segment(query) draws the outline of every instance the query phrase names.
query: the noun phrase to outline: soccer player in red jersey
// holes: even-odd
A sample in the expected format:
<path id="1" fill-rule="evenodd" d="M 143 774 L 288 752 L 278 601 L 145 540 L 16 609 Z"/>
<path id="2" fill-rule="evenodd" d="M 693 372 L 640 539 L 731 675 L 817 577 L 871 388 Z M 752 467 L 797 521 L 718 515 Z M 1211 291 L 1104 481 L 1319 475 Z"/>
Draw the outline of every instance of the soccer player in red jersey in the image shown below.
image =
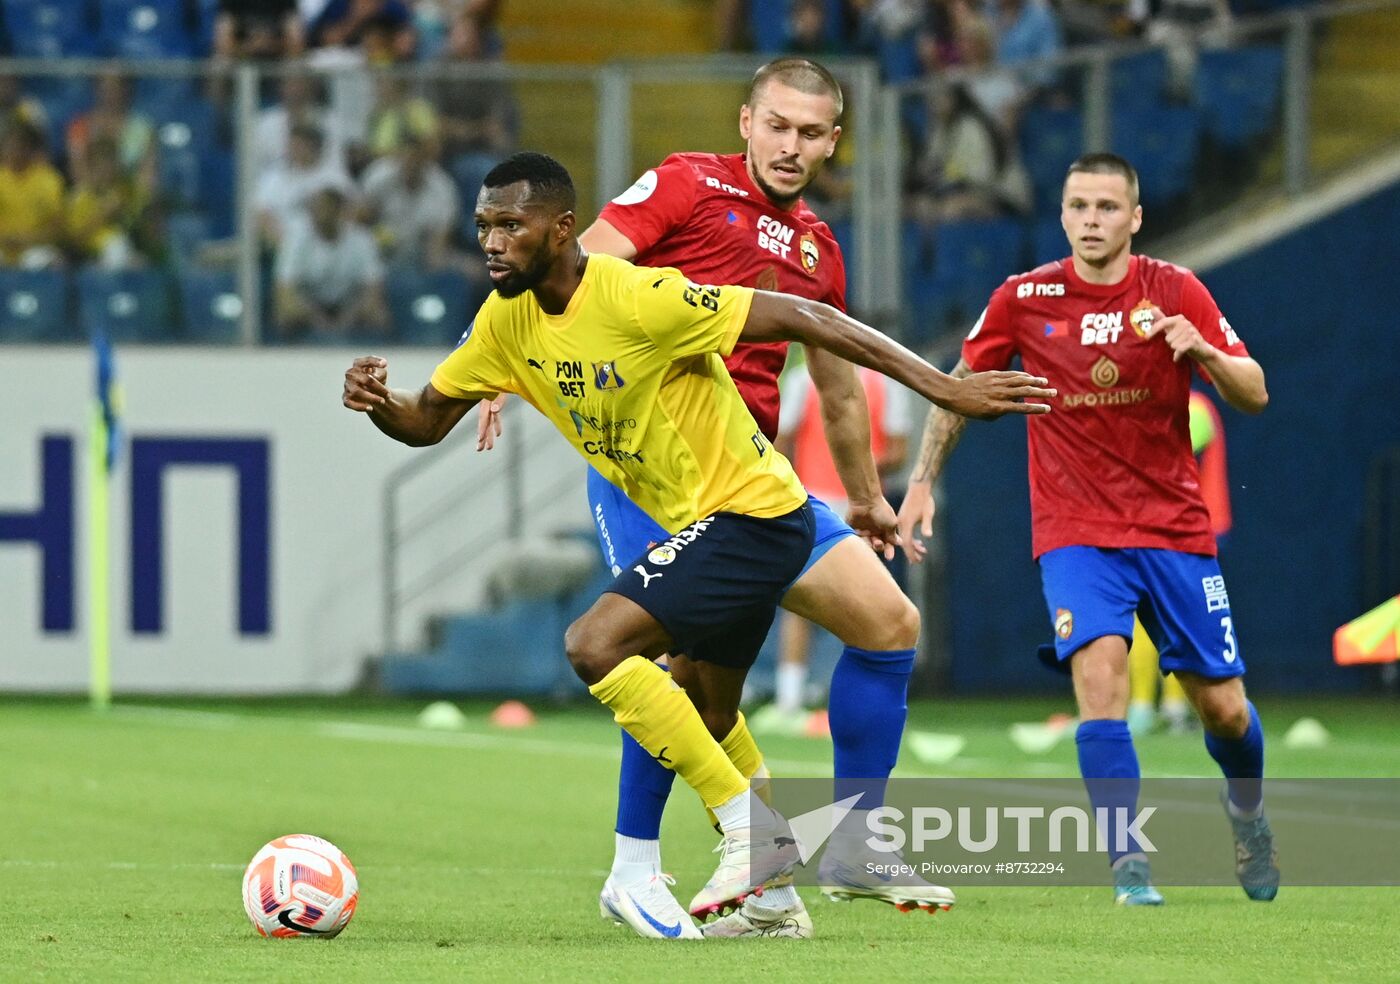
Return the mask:
<path id="1" fill-rule="evenodd" d="M 780 58 L 758 69 L 738 121 L 745 154 L 673 154 L 606 206 L 580 240 L 586 249 L 657 267 L 674 266 L 697 283 L 749 286 L 790 293 L 845 309 L 845 270 L 840 248 L 828 228 L 800 197 L 834 151 L 841 134 L 842 91 L 827 69 L 805 58 Z M 919 614 L 867 544 L 893 556 L 896 516 L 883 496 L 873 455 L 865 395 L 853 365 L 820 350 L 808 349 L 808 366 L 820 394 L 826 434 L 849 500 L 848 524 L 815 498 L 816 540 L 809 562 L 783 598 L 783 607 L 829 630 L 846 644 L 831 683 L 829 712 L 838 800 L 859 792 L 862 811 L 882 806 L 885 782 L 896 761 L 907 713 L 906 694 L 920 628 Z M 603 892 L 603 909 L 648 936 L 647 911 L 672 908 L 660 868 L 659 832 L 662 814 L 674 776 L 624 733 L 614 865 Z M 824 891 L 837 898 L 867 898 L 932 912 L 954 904 L 953 892 L 931 884 L 892 885 L 865 872 L 863 844 L 837 844 L 847 830 L 865 829 L 853 820 L 838 831 L 818 873 Z M 612 570 L 669 535 L 591 468 L 588 492 L 605 560 Z M 768 440 L 776 438 L 779 415 L 779 376 L 786 358 L 787 343 L 738 344 L 725 365 Z M 810 936 L 810 919 L 791 886 L 778 886 L 706 929 L 707 935 Z M 679 657 L 671 663 L 679 680 L 707 671 L 707 664 Z M 725 749 L 753 747 L 741 714 Z M 480 445 L 490 446 L 497 426 L 485 408 L 479 421 Z M 762 759 L 755 756 L 740 765 L 742 772 L 763 774 Z"/>
<path id="2" fill-rule="evenodd" d="M 1071 673 L 1081 722 L 1076 735 L 1080 768 L 1094 806 L 1125 807 L 1134 815 L 1140 770 L 1125 718 L 1128 700 L 1128 647 L 1135 610 L 1161 651 L 1161 669 L 1177 675 L 1204 724 L 1206 747 L 1227 778 L 1226 808 L 1236 840 L 1238 878 L 1250 899 L 1273 900 L 1279 879 L 1271 832 L 1262 807 L 1263 739 L 1259 719 L 1242 686 L 1244 665 L 1188 432 L 1188 399 L 1193 367 L 1235 409 L 1258 414 L 1268 402 L 1264 374 L 1200 281 L 1188 270 L 1130 252 L 1142 219 L 1136 172 L 1126 160 L 1112 154 L 1089 154 L 1071 164 L 1063 190 L 1062 221 L 1073 255 L 1005 281 L 967 337 L 954 376 L 1006 365 L 1019 355 L 1027 372 L 1042 373 L 1057 385 L 1054 413 L 1029 422 L 1028 434 L 1033 546 L 1055 635 L 1052 662 Z M 962 432 L 964 419 L 933 409 L 899 518 L 904 550 L 916 562 L 925 552 L 914 531 L 932 535 L 932 486 Z M 1110 850 L 1118 903 L 1161 904 L 1145 856 L 1129 836 L 1125 850 Z"/>

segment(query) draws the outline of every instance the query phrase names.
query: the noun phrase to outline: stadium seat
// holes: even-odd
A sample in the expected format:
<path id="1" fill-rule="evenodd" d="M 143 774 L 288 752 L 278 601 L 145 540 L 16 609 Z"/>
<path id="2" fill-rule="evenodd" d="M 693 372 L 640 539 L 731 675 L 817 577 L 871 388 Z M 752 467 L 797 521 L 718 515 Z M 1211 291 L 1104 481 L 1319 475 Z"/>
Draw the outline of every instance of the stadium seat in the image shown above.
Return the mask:
<path id="1" fill-rule="evenodd" d="M 44 59 L 96 55 L 95 35 L 89 9 L 86 4 L 62 0 L 5 0 L 3 9 L 10 54 L 18 57 Z"/>
<path id="2" fill-rule="evenodd" d="M 1115 58 L 1109 67 L 1111 107 L 1116 113 L 1156 105 L 1164 98 L 1168 77 L 1168 65 L 1165 50 L 1158 48 L 1136 54 Z"/>
<path id="3" fill-rule="evenodd" d="M 476 309 L 478 298 L 472 296 L 468 279 L 460 272 L 443 270 L 430 273 L 412 271 L 391 271 L 387 285 L 389 303 L 397 339 L 406 343 L 440 346 L 451 345 L 462 335 Z"/>
<path id="4" fill-rule="evenodd" d="M 1284 55 L 1281 48 L 1273 45 L 1257 45 L 1229 50 L 1204 51 L 1200 54 L 1195 81 L 1195 102 L 1202 111 L 1204 130 L 1216 144 L 1228 150 L 1241 150 L 1270 131 L 1276 122 L 1281 93 Z"/>
<path id="5" fill-rule="evenodd" d="M 911 33 L 901 37 L 890 39 L 882 38 L 879 44 L 878 53 L 882 76 L 886 83 L 893 84 L 917 78 L 923 74 L 923 68 L 919 58 L 917 36 Z"/>
<path id="6" fill-rule="evenodd" d="M 1112 146 L 1114 151 L 1132 160 L 1139 174 L 1143 205 L 1160 207 L 1178 200 L 1189 191 L 1194 180 L 1199 151 L 1201 128 L 1200 111 L 1189 107 L 1143 107 L 1136 110 L 1114 112 L 1112 124 Z"/>
<path id="7" fill-rule="evenodd" d="M 191 341 L 215 343 L 231 343 L 240 339 L 243 305 L 234 271 L 190 269 L 179 276 L 185 335 Z"/>
<path id="8" fill-rule="evenodd" d="M 187 267 L 195 262 L 203 245 L 211 239 L 209 219 L 201 212 L 187 211 L 170 214 L 165 220 L 166 232 L 175 264 Z"/>
<path id="9" fill-rule="evenodd" d="M 0 268 L 0 341 L 17 342 L 47 342 L 76 339 L 77 334 L 68 311 L 68 276 L 61 270 L 28 270 Z"/>
<path id="10" fill-rule="evenodd" d="M 89 268 L 77 273 L 80 323 L 84 332 L 90 336 L 99 331 L 104 332 L 114 341 L 169 341 L 173 335 L 169 286 L 164 274 L 154 270 L 107 271 Z"/>
<path id="11" fill-rule="evenodd" d="M 1024 268 L 1025 233 L 1021 222 L 1014 219 L 994 219 L 943 223 L 933 230 L 933 290 L 954 301 L 962 318 L 970 321 L 980 313 L 992 291 L 1006 279 Z"/>
<path id="12" fill-rule="evenodd" d="M 1084 115 L 1079 110 L 1034 108 L 1026 113 L 1021 125 L 1021 141 L 1023 158 L 1031 179 L 1037 209 L 1042 211 L 1057 207 L 1066 172 L 1070 164 L 1083 152 Z"/>
<path id="13" fill-rule="evenodd" d="M 194 55 L 194 40 L 191 34 L 185 0 L 102 0 L 100 6 L 102 46 L 105 54 L 115 57 L 134 59 L 184 58 Z"/>
<path id="14" fill-rule="evenodd" d="M 1031 230 L 1032 267 L 1038 266 L 1064 258 L 1069 254 L 1069 246 L 1065 232 L 1058 218 L 1046 217 L 1036 221 Z"/>
<path id="15" fill-rule="evenodd" d="M 232 153 L 221 138 L 216 109 L 202 99 L 190 98 L 179 104 L 165 107 L 154 116 L 158 148 L 158 172 L 161 189 L 183 207 L 204 209 L 210 213 L 211 223 L 215 225 L 220 208 L 231 208 L 230 203 L 236 198 Z"/>

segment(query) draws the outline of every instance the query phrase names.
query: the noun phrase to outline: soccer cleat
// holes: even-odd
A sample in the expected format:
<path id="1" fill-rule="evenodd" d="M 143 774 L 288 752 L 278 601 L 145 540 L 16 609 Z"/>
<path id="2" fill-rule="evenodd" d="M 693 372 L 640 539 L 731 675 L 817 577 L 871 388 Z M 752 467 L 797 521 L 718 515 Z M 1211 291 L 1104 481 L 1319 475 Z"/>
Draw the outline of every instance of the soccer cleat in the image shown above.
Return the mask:
<path id="1" fill-rule="evenodd" d="M 734 912 L 702 926 L 702 934 L 708 938 L 729 938 L 752 937 L 809 939 L 813 934 L 812 920 L 800 898 L 795 905 L 783 908 L 767 907 L 752 895 Z"/>
<path id="2" fill-rule="evenodd" d="M 1114 868 L 1114 900 L 1116 904 L 1128 906 L 1159 906 L 1164 904 L 1164 898 L 1151 883 L 1150 874 L 1150 866 L 1146 860 L 1127 860 Z"/>
<path id="3" fill-rule="evenodd" d="M 1245 893 L 1253 901 L 1270 902 L 1277 896 L 1280 880 L 1280 873 L 1270 825 L 1262 810 L 1254 819 L 1242 819 L 1235 816 L 1229 808 L 1228 788 L 1221 791 L 1221 800 L 1231 824 L 1235 843 L 1237 877 Z"/>
<path id="4" fill-rule="evenodd" d="M 785 822 L 779 817 L 775 822 L 755 827 L 740 829 L 724 837 L 714 851 L 722 855 L 715 872 L 706 884 L 692 900 L 689 909 L 689 913 L 702 921 L 711 915 L 723 915 L 742 904 L 751 895 L 761 897 L 766 883 L 791 871 L 800 859 L 796 842 Z"/>
<path id="5" fill-rule="evenodd" d="M 775 703 L 771 703 L 762 707 L 747 717 L 748 727 L 752 734 L 765 736 L 796 737 L 803 736 L 808 722 L 809 714 L 805 709 L 785 710 Z"/>
<path id="6" fill-rule="evenodd" d="M 890 875 L 883 873 L 890 865 L 902 863 L 902 855 L 884 853 L 877 855 L 861 842 L 857 843 L 849 853 L 842 850 L 843 841 L 833 840 L 827 847 L 818 870 L 818 883 L 823 895 L 831 901 L 846 902 L 865 899 L 886 903 L 903 912 L 922 910 L 931 914 L 950 910 L 957 900 L 952 889 L 930 883 L 909 872 L 901 876 L 898 884 Z"/>
<path id="7" fill-rule="evenodd" d="M 702 939 L 702 935 L 692 920 L 671 894 L 669 887 L 675 884 L 673 876 L 656 871 L 649 878 L 627 881 L 610 874 L 599 896 L 600 916 L 621 925 L 628 925 L 640 936 L 657 939 Z"/>
<path id="8" fill-rule="evenodd" d="M 1129 705 L 1126 717 L 1126 723 L 1132 736 L 1139 737 L 1148 734 L 1154 730 L 1158 723 L 1156 709 L 1149 703 L 1141 703 L 1136 701 Z"/>

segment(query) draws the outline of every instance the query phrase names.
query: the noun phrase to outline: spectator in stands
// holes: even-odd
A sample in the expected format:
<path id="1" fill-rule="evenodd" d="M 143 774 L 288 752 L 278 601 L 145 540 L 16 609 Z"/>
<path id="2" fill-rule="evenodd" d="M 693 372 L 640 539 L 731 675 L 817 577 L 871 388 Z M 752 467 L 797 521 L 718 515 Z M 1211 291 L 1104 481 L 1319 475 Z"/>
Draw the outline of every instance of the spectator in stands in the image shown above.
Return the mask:
<path id="1" fill-rule="evenodd" d="M 362 186 L 362 218 L 374 231 L 386 259 L 391 266 L 439 268 L 457 260 L 450 247 L 450 238 L 460 208 L 457 190 L 444 170 L 434 162 L 424 141 L 410 135 L 405 139 L 395 155 L 377 160 L 366 172 Z"/>
<path id="2" fill-rule="evenodd" d="M 0 140 L 0 262 L 32 268 L 48 266 L 59 259 L 58 246 L 63 239 L 64 189 L 62 176 L 45 158 L 43 133 L 30 122 L 13 119 Z"/>
<path id="3" fill-rule="evenodd" d="M 924 16 L 918 28 L 917 41 L 920 64 L 926 74 L 935 75 L 945 70 L 961 65 L 965 59 L 959 36 L 962 26 L 977 17 L 968 0 L 936 0 L 927 4 Z"/>
<path id="4" fill-rule="evenodd" d="M 29 123 L 41 132 L 47 132 L 48 118 L 43 106 L 37 100 L 25 96 L 22 91 L 20 78 L 10 72 L 0 72 L 0 140 L 11 122 L 20 121 Z"/>
<path id="5" fill-rule="evenodd" d="M 941 85 L 934 91 L 936 124 L 929 144 L 913 172 L 914 196 L 912 212 L 924 223 L 953 221 L 1029 214 L 1031 203 L 1030 180 L 1014 142 L 961 85 Z"/>
<path id="6" fill-rule="evenodd" d="M 465 200 L 473 202 L 487 172 L 515 149 L 518 115 L 516 102 L 509 86 L 502 81 L 487 79 L 465 79 L 448 76 L 435 83 L 432 102 L 438 108 L 441 158 Z M 451 33 L 445 59 L 447 65 L 481 63 L 492 58 L 480 19 L 467 11 L 456 20 Z"/>
<path id="7" fill-rule="evenodd" d="M 122 269 L 135 265 L 137 258 L 133 235 L 146 204 L 142 192 L 122 172 L 117 145 L 108 137 L 100 137 L 89 142 L 83 174 L 70 193 L 66 211 L 68 246 L 71 254 L 77 263 L 94 262 L 106 270 Z"/>
<path id="8" fill-rule="evenodd" d="M 293 221 L 277 255 L 275 308 L 277 329 L 285 340 L 305 336 L 328 338 L 386 329 L 390 321 L 384 293 L 383 270 L 372 235 L 348 218 L 348 198 L 337 186 L 318 189 L 309 202 L 308 215 Z"/>
<path id="9" fill-rule="evenodd" d="M 133 110 L 131 104 L 132 87 L 129 79 L 120 73 L 108 72 L 99 76 L 96 82 L 94 105 L 91 109 L 75 118 L 67 128 L 67 146 L 69 167 L 75 180 L 85 180 L 82 170 L 88 158 L 87 145 L 95 139 L 106 138 L 112 140 L 117 148 L 123 173 L 148 195 L 155 189 L 157 154 L 154 125 L 146 116 Z"/>
<path id="10" fill-rule="evenodd" d="M 321 78 L 313 74 L 295 72 L 282 77 L 280 88 L 280 102 L 260 112 L 255 122 L 253 143 L 257 161 L 256 167 L 259 174 L 287 164 L 291 131 L 298 126 L 310 126 L 320 131 L 324 139 L 324 153 L 330 160 L 344 163 L 344 142 L 339 133 L 339 122 L 325 109 L 321 97 Z"/>
<path id="11" fill-rule="evenodd" d="M 261 231 L 265 241 L 274 244 L 280 241 L 293 220 L 302 215 L 309 199 L 318 189 L 333 187 L 348 195 L 353 186 L 341 163 L 325 153 L 325 141 L 322 132 L 312 126 L 302 124 L 292 127 L 288 147 L 288 159 L 285 165 L 267 170 L 260 177 L 254 196 Z"/>
<path id="12" fill-rule="evenodd" d="M 1193 93 L 1197 54 L 1200 47 L 1222 47 L 1230 42 L 1233 31 L 1233 18 L 1227 0 L 1129 0 L 1126 15 L 1139 26 L 1146 41 L 1165 46 L 1169 70 L 1168 87 L 1175 98 L 1188 101 Z"/>
<path id="13" fill-rule="evenodd" d="M 785 50 L 789 53 L 818 58 L 842 54 L 843 50 L 840 45 L 833 43 L 828 34 L 826 0 L 792 0 L 789 16 Z"/>
<path id="14" fill-rule="evenodd" d="M 376 81 L 376 103 L 370 117 L 367 141 L 368 151 L 375 158 L 393 154 L 407 138 L 413 137 L 427 144 L 433 156 L 437 156 L 439 148 L 439 120 L 437 112 L 429 101 L 412 93 L 408 79 L 393 72 L 386 71 L 378 74 Z"/>
<path id="15" fill-rule="evenodd" d="M 994 8 L 995 14 L 997 64 L 1005 66 L 1054 57 L 1063 51 L 1063 39 L 1058 19 L 1046 0 L 996 0 Z M 1057 76 L 1056 71 L 1042 69 L 1025 74 L 1023 78 L 1038 90 L 1053 86 Z"/>
<path id="16" fill-rule="evenodd" d="M 985 19 L 974 15 L 962 19 L 957 27 L 956 36 L 962 59 L 962 67 L 976 74 L 967 81 L 968 95 L 996 124 L 1004 136 L 1011 138 L 1017 132 L 1020 114 L 1028 98 L 1028 89 L 1015 73 L 996 66 L 995 36 L 992 27 Z"/>
<path id="17" fill-rule="evenodd" d="M 214 38 L 214 55 L 224 59 L 246 58 L 270 60 L 295 57 L 301 54 L 305 46 L 305 33 L 296 0 L 218 0 Z"/>
<path id="18" fill-rule="evenodd" d="M 412 57 L 416 41 L 411 10 L 403 0 L 330 0 L 310 26 L 309 33 L 312 45 L 320 47 L 358 47 L 365 41 L 366 35 L 376 30 L 388 33 L 396 60 Z"/>

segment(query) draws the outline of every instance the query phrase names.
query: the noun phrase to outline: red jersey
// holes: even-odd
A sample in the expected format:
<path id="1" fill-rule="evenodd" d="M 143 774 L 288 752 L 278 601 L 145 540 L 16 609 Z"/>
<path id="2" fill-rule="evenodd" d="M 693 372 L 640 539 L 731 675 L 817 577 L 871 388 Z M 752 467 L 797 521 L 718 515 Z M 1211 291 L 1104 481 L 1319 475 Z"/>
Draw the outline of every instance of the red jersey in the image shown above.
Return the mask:
<path id="1" fill-rule="evenodd" d="M 790 212 L 775 206 L 750 179 L 743 154 L 673 154 L 602 209 L 599 216 L 625 235 L 639 251 L 634 261 L 639 265 L 679 268 L 687 278 L 701 284 L 746 286 L 787 293 L 828 303 L 844 312 L 846 283 L 843 257 L 831 231 L 800 199 Z M 763 433 L 771 440 L 777 436 L 779 412 L 778 377 L 786 360 L 787 342 L 738 344 L 724 363 Z"/>
<path id="2" fill-rule="evenodd" d="M 1202 283 L 1189 270 L 1143 256 L 1132 256 L 1126 278 L 1114 285 L 1088 284 L 1076 275 L 1069 258 L 1009 279 L 993 293 L 989 305 L 964 342 L 963 358 L 974 371 L 1005 368 L 1018 354 L 1026 371 L 1044 377 L 1059 391 L 1050 414 L 1027 419 L 1034 556 L 1068 545 L 1114 548 L 1149 547 L 1212 555 L 1217 550 L 1190 440 L 1188 407 L 1192 359 L 1173 362 L 1171 349 L 1161 337 L 1144 338 L 1146 311 L 1155 306 L 1165 315 L 1184 314 L 1209 343 L 1233 356 L 1249 354 Z"/>

